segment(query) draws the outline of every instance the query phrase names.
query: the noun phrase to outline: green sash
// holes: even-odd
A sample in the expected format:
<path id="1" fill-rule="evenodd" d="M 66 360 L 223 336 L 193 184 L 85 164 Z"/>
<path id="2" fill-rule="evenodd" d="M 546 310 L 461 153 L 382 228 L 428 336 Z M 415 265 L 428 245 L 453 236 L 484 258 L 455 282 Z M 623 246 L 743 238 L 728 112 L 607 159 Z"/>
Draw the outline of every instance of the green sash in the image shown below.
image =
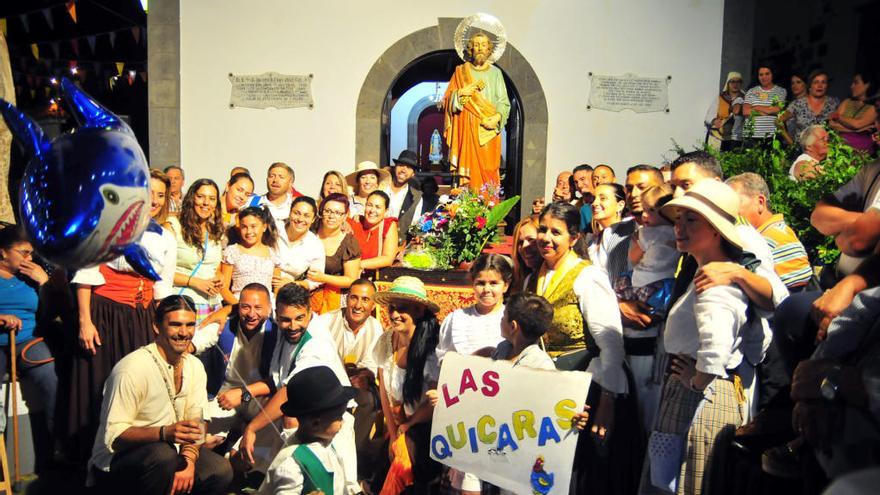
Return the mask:
<path id="1" fill-rule="evenodd" d="M 299 466 L 303 474 L 304 481 L 302 494 L 307 494 L 319 490 L 326 495 L 333 495 L 334 491 L 333 473 L 326 470 L 323 464 L 307 445 L 299 445 L 293 452 L 292 456 Z"/>

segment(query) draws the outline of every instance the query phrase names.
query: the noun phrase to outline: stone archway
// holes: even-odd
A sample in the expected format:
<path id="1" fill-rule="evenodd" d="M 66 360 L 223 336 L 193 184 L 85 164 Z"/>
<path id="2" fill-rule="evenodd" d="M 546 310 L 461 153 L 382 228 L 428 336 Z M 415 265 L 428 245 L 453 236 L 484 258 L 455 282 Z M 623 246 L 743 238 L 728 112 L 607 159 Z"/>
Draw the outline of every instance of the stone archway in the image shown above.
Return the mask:
<path id="1" fill-rule="evenodd" d="M 453 36 L 461 18 L 439 18 L 437 25 L 416 31 L 400 39 L 385 51 L 374 64 L 367 75 L 360 91 L 356 113 L 356 125 L 355 162 L 370 160 L 380 164 L 381 142 L 381 131 L 383 124 L 383 106 L 389 91 L 398 76 L 413 60 L 436 51 L 454 49 Z M 522 151 L 522 213 L 527 214 L 533 199 L 543 195 L 546 181 L 546 157 L 548 112 L 546 100 L 540 81 L 530 64 L 509 41 L 505 53 L 496 63 L 510 78 L 520 95 L 524 120 Z"/>

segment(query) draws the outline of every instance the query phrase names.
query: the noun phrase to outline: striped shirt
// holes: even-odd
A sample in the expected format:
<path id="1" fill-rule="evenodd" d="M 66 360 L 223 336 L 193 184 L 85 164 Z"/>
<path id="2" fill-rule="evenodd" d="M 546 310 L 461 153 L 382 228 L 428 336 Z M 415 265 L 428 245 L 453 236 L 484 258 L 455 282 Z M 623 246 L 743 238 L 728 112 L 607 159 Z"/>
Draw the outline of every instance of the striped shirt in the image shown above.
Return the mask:
<path id="1" fill-rule="evenodd" d="M 780 105 L 785 102 L 787 93 L 785 89 L 775 85 L 769 90 L 765 90 L 760 86 L 756 86 L 750 89 L 746 94 L 744 103 L 753 107 L 768 107 L 776 104 Z M 744 129 L 743 132 L 745 138 L 761 138 L 772 137 L 776 128 L 776 115 L 762 115 L 756 114 L 754 117 L 754 126 L 752 135 L 748 136 L 748 131 Z M 744 115 L 744 119 L 748 119 L 749 115 Z"/>
<path id="2" fill-rule="evenodd" d="M 793 230 L 786 224 L 782 214 L 775 214 L 766 222 L 757 229 L 766 240 L 771 249 L 775 270 L 785 285 L 790 289 L 800 287 L 808 283 L 812 275 L 812 269 L 805 249 Z"/>

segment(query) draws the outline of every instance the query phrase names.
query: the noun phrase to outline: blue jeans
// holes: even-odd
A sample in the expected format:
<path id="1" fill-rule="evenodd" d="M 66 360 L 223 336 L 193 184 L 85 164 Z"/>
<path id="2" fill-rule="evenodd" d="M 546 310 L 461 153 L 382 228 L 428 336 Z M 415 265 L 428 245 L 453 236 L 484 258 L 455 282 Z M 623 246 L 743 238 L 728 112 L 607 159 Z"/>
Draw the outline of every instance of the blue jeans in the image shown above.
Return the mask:
<path id="1" fill-rule="evenodd" d="M 18 378 L 27 382 L 34 387 L 39 394 L 35 397 L 24 397 L 29 410 L 37 411 L 42 410 L 45 414 L 49 432 L 53 432 L 55 410 L 58 382 L 55 372 L 54 362 L 39 364 L 27 363 L 21 359 L 21 349 L 32 340 L 16 344 Z M 41 361 L 52 357 L 50 350 L 43 340 L 28 349 L 27 358 L 32 361 Z M 0 374 L 7 369 L 10 350 L 9 346 L 2 346 L 0 354 Z M 5 428 L 6 414 L 0 420 Z"/>

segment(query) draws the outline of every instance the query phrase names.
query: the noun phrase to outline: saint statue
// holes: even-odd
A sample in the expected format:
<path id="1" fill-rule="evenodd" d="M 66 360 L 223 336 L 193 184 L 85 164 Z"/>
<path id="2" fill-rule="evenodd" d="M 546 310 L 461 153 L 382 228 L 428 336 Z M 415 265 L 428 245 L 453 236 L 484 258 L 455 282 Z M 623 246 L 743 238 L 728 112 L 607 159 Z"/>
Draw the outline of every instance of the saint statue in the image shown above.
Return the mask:
<path id="1" fill-rule="evenodd" d="M 492 39 L 489 33 L 477 29 L 467 40 L 466 49 L 458 52 L 466 62 L 456 67 L 443 100 L 445 117 L 444 136 L 448 146 L 449 160 L 463 178 L 469 179 L 468 186 L 477 192 L 486 182 L 500 185 L 501 138 L 500 134 L 507 121 L 510 110 L 510 104 L 501 70 L 493 65 L 504 49 L 503 27 L 501 27 L 499 46 Z M 456 33 L 456 49 L 460 47 L 460 34 L 480 24 L 470 20 L 476 16 L 471 16 L 463 21 Z M 484 14 L 475 15 L 489 17 L 500 27 L 498 20 Z"/>

